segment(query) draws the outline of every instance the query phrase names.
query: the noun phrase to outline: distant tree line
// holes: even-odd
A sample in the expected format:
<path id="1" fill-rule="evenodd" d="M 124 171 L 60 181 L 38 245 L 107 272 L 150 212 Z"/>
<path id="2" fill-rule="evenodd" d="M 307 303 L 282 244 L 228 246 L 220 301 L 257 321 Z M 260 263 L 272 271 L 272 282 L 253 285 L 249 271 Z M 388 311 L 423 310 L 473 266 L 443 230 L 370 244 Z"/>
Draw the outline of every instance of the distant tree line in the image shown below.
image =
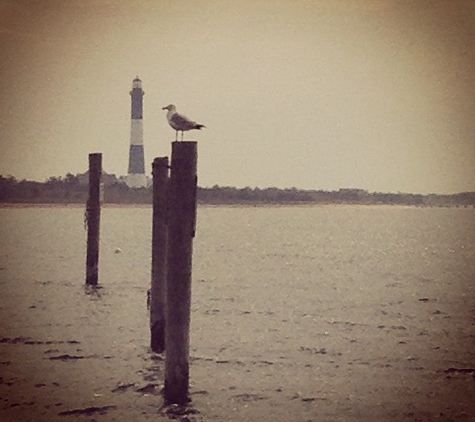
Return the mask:
<path id="1" fill-rule="evenodd" d="M 404 193 L 382 193 L 378 192 L 370 193 L 366 190 L 356 189 L 340 189 L 336 191 L 290 189 L 268 188 L 246 188 L 226 187 L 216 185 L 212 187 L 198 187 L 198 202 L 204 204 L 345 204 L 378 204 L 424 206 L 475 206 L 475 192 L 467 192 L 450 195 L 439 195 L 433 194 L 427 195 Z M 86 202 L 88 192 L 87 179 L 82 175 L 73 175 L 69 173 L 62 177 L 51 177 L 44 182 L 17 180 L 13 177 L 5 177 L 0 175 L 0 203 L 44 203 L 73 204 Z M 107 183 L 104 182 L 102 202 L 112 204 L 152 204 L 152 188 L 130 188 L 122 181 L 108 174 Z"/>

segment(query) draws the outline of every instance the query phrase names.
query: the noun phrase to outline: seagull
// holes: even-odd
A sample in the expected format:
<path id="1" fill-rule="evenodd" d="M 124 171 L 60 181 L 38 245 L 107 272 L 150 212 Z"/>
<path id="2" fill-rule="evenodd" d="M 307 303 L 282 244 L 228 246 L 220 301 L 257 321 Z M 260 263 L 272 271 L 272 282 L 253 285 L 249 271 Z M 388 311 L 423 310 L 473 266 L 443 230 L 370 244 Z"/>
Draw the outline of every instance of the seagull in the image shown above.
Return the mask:
<path id="1" fill-rule="evenodd" d="M 178 131 L 182 132 L 181 140 L 183 140 L 183 132 L 195 129 L 202 130 L 200 129 L 206 126 L 199 124 L 185 116 L 176 112 L 176 107 L 172 103 L 167 106 L 162 108 L 162 110 L 168 110 L 167 115 L 167 119 L 169 124 L 172 128 L 176 130 L 176 142 L 178 139 Z"/>

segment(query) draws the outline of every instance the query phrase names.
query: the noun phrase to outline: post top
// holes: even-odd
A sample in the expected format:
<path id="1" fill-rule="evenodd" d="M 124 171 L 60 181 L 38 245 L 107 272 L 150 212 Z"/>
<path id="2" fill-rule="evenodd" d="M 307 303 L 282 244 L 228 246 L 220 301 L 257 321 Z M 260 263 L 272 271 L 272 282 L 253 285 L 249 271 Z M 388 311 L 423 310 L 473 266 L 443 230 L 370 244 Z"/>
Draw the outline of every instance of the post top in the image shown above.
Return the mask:
<path id="1" fill-rule="evenodd" d="M 155 157 L 153 161 L 153 164 L 157 164 L 168 163 L 169 159 L 167 155 L 166 157 Z"/>

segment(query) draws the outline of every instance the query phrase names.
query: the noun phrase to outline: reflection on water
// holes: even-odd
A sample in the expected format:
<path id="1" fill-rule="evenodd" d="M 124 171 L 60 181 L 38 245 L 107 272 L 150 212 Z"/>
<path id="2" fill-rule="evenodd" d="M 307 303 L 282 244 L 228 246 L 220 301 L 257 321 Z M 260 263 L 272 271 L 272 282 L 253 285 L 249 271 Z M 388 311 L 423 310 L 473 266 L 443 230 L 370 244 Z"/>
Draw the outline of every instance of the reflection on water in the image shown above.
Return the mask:
<path id="1" fill-rule="evenodd" d="M 100 300 L 102 297 L 101 292 L 103 288 L 103 286 L 99 285 L 89 285 L 85 284 L 84 286 L 84 290 L 86 295 L 91 297 L 91 299 L 96 300 Z"/>

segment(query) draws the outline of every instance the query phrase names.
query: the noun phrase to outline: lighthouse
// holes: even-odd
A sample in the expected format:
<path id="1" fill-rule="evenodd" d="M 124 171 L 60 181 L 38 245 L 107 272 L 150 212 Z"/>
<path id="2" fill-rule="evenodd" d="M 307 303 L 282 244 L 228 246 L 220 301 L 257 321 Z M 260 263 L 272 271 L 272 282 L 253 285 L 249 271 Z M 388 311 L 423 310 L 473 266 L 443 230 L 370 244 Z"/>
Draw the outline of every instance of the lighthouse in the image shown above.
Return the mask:
<path id="1" fill-rule="evenodd" d="M 137 77 L 133 80 L 132 89 L 130 92 L 131 98 L 131 131 L 127 185 L 132 188 L 146 187 L 147 182 L 145 174 L 143 138 L 143 97 L 144 93 L 142 89 L 142 81 Z"/>

